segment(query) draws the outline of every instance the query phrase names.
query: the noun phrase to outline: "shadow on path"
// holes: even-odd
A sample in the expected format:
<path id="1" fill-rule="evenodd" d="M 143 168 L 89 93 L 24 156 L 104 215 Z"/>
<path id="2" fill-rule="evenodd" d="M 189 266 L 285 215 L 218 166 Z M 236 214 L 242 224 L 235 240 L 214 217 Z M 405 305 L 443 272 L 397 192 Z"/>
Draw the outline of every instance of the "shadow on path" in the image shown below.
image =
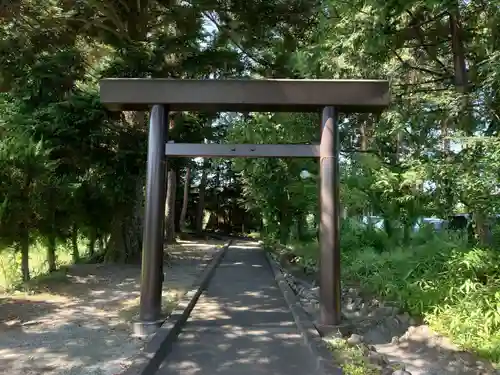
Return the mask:
<path id="1" fill-rule="evenodd" d="M 218 268 L 207 290 L 202 294 L 172 351 L 159 369 L 158 374 L 167 375 L 190 375 L 261 374 L 272 375 L 314 374 L 315 360 L 304 345 L 294 322 L 293 317 L 275 281 L 263 252 L 255 242 L 238 242 L 231 246 L 221 264 Z"/>

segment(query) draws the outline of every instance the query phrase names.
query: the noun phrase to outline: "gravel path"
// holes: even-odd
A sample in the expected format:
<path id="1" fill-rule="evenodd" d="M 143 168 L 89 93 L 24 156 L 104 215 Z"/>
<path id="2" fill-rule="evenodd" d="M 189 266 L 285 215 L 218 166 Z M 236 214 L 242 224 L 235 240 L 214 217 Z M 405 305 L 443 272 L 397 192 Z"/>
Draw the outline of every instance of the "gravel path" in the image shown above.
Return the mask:
<path id="1" fill-rule="evenodd" d="M 137 314 L 140 291 L 140 267 L 129 265 L 89 265 L 74 265 L 65 271 L 61 271 L 39 286 L 36 293 L 32 295 L 20 294 L 0 296 L 0 373 L 12 375 L 114 375 L 129 364 L 129 359 L 144 345 L 141 340 L 130 337 L 129 321 Z M 170 265 L 165 267 L 163 304 L 168 310 L 189 289 L 205 265 L 217 251 L 216 245 L 222 245 L 221 241 L 195 242 L 182 241 L 168 250 L 172 257 Z"/>

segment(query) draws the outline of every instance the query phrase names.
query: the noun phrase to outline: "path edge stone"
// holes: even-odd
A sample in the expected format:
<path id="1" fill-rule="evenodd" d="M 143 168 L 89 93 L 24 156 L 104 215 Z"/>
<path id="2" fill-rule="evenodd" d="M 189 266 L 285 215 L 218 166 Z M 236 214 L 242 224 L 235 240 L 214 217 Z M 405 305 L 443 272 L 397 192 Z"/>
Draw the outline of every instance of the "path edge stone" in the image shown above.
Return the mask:
<path id="1" fill-rule="evenodd" d="M 316 375 L 342 375 L 342 369 L 334 364 L 333 355 L 322 338 L 316 327 L 300 304 L 295 294 L 288 284 L 281 269 L 270 255 L 268 251 L 263 250 L 274 277 L 294 318 L 296 324 L 305 345 L 311 354 L 316 360 Z"/>
<path id="2" fill-rule="evenodd" d="M 193 284 L 191 288 L 180 300 L 175 308 L 168 317 L 152 336 L 144 345 L 140 352 L 132 357 L 132 364 L 117 375 L 152 375 L 157 371 L 163 361 L 169 353 L 173 344 L 176 340 L 199 298 L 203 292 L 207 287 L 215 272 L 231 244 L 233 240 L 229 240 L 223 247 L 208 263 L 201 274 Z"/>

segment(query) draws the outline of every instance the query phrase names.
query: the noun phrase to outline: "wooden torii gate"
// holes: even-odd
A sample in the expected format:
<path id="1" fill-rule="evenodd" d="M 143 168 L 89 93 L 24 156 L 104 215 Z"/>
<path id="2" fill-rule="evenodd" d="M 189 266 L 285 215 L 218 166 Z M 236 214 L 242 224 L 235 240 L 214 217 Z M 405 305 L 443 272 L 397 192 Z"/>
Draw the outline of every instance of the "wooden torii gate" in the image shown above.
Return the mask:
<path id="1" fill-rule="evenodd" d="M 160 325 L 164 234 L 164 217 L 167 156 L 184 157 L 320 157 L 320 317 L 319 328 L 325 330 L 340 323 L 341 317 L 340 246 L 339 237 L 340 206 L 339 187 L 339 141 L 337 121 L 338 113 L 369 112 L 380 112 L 390 104 L 389 81 L 379 80 L 308 80 L 266 79 L 260 80 L 242 79 L 220 80 L 142 79 L 117 78 L 100 81 L 101 102 L 110 110 L 151 110 L 149 125 L 145 214 L 144 218 L 140 308 L 139 323 L 143 332 L 150 332 Z M 322 112 L 322 132 L 320 145 L 293 144 L 277 145 L 180 144 L 168 143 L 168 111 L 253 112 Z"/>

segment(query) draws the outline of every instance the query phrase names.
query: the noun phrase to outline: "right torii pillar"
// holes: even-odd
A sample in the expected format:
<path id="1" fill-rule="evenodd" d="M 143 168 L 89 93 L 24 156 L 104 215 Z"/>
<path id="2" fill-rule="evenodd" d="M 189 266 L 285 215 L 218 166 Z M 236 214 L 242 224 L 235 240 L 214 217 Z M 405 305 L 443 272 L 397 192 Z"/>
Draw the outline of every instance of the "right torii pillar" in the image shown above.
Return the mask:
<path id="1" fill-rule="evenodd" d="M 338 113 L 334 107 L 324 107 L 322 114 L 322 127 L 320 149 L 320 226 L 319 235 L 320 257 L 320 318 L 319 325 L 320 330 L 326 333 L 329 327 L 339 325 L 341 321 L 341 288 L 340 265 L 340 201 L 339 152 Z"/>

